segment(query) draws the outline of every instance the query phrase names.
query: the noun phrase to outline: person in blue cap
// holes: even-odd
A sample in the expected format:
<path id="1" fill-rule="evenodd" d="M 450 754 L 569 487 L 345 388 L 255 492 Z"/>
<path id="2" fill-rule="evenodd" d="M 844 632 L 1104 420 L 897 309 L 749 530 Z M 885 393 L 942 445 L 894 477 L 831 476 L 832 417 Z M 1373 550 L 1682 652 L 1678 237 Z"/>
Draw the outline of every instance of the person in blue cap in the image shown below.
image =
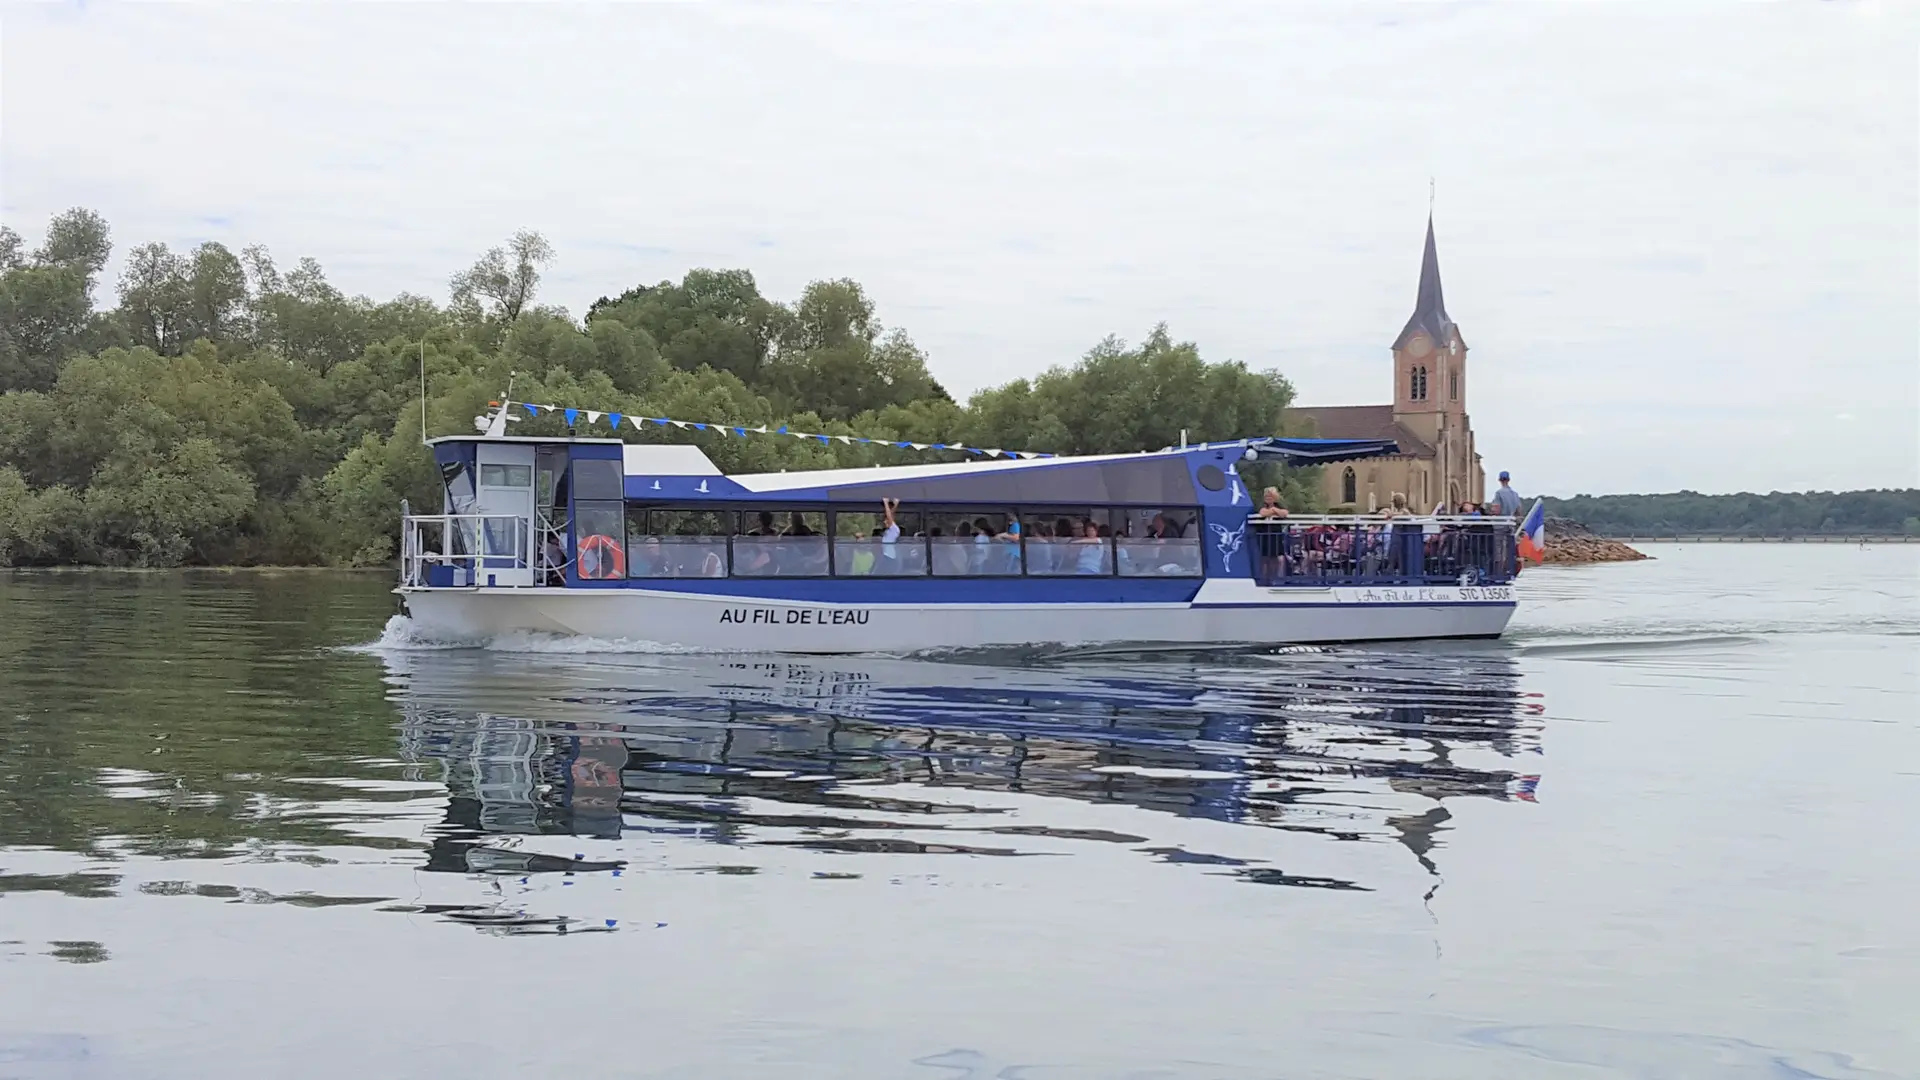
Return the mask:
<path id="1" fill-rule="evenodd" d="M 1498 475 L 1499 487 L 1494 494 L 1493 501 L 1498 510 L 1499 516 L 1518 518 L 1521 512 L 1521 497 L 1510 487 L 1510 474 L 1503 470 Z"/>

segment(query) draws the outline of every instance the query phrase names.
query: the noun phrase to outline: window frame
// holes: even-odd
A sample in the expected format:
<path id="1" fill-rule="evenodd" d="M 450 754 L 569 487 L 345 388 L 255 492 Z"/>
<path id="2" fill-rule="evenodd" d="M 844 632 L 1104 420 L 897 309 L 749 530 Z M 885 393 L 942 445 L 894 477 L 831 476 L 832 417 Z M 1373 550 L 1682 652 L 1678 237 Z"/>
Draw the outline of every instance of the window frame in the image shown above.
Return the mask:
<path id="1" fill-rule="evenodd" d="M 841 539 L 839 513 L 878 514 L 863 504 L 803 502 L 783 503 L 727 501 L 676 502 L 633 499 L 621 501 L 622 551 L 636 537 L 629 525 L 637 519 L 648 529 L 638 537 L 679 535 L 652 532 L 655 513 L 709 513 L 719 516 L 726 525 L 724 579 L 760 581 L 826 580 L 999 580 L 1150 579 L 1161 577 L 1195 580 L 1206 577 L 1204 545 L 1199 535 L 1179 539 L 1202 549 L 1199 572 L 1193 575 L 1122 575 L 1115 523 L 1134 510 L 1180 514 L 1189 529 L 1201 529 L 1205 512 L 1203 506 L 1119 503 L 1074 505 L 920 504 L 900 508 L 901 519 L 916 523 L 920 534 L 914 537 L 905 524 L 898 545 L 918 544 L 923 562 L 918 574 L 862 575 L 834 573 L 838 563 L 836 547 Z M 826 540 L 825 574 L 740 574 L 737 568 L 737 538 L 744 536 L 743 519 L 766 511 L 777 523 L 792 512 L 825 515 L 825 526 L 818 534 Z M 933 522 L 942 516 L 972 518 L 985 517 L 1017 520 L 1021 526 L 1016 571 L 996 573 L 936 574 L 934 567 Z M 1035 523 L 1061 518 L 1094 520 L 1107 526 L 1103 569 L 1099 574 L 1033 573 L 1029 548 Z M 576 500 L 576 521 L 579 507 L 615 505 L 609 500 Z M 698 576 L 671 578 L 630 578 L 626 580 L 721 580 Z"/>

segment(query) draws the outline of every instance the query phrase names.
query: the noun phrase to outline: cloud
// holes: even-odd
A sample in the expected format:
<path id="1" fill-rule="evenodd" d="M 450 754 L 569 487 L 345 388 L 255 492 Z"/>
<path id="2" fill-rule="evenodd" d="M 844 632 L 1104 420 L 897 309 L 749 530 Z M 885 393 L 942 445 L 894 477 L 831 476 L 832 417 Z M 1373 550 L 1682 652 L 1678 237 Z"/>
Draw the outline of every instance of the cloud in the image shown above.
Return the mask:
<path id="1" fill-rule="evenodd" d="M 1550 437 L 1577 436 L 1584 433 L 1583 429 L 1577 425 L 1566 423 L 1555 423 L 1547 426 L 1534 433 L 1536 437 Z"/>
<path id="2" fill-rule="evenodd" d="M 1857 419 L 1853 414 L 1843 412 L 1836 415 L 1832 418 L 1836 421 L 1846 423 L 1852 423 Z"/>

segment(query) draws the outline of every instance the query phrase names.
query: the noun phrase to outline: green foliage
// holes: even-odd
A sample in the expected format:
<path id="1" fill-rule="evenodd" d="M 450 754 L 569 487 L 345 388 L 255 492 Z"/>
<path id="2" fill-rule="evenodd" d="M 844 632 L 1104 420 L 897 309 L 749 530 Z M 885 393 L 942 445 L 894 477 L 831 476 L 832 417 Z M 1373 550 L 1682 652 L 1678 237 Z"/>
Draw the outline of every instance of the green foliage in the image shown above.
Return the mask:
<path id="1" fill-rule="evenodd" d="M 283 272 L 265 250 L 206 243 L 184 253 L 151 243 L 131 251 L 111 310 L 96 307 L 93 288 L 109 254 L 107 223 L 78 209 L 53 220 L 39 248 L 0 228 L 0 566 L 75 562 L 111 565 L 377 563 L 393 556 L 400 500 L 437 508 L 438 475 L 422 442 L 422 369 L 428 433 L 464 433 L 512 381 L 514 399 L 627 413 L 898 439 L 1065 452 L 1129 452 L 1194 441 L 1280 432 L 1293 389 L 1278 374 L 1204 361 L 1193 343 L 1175 343 L 1162 325 L 1135 347 L 1110 337 L 1074 363 L 955 402 L 930 374 L 926 356 L 902 329 L 885 327 L 861 285 L 848 279 L 814 281 L 790 306 L 763 297 L 748 271 L 703 269 L 594 303 L 583 325 L 536 302 L 540 275 L 554 254 L 539 234 L 522 232 L 454 277 L 450 306 L 408 294 L 383 302 L 342 294 L 310 258 Z M 926 457 L 888 447 L 652 429 L 621 431 L 627 441 L 693 441 L 729 473 L 912 463 Z M 1274 469 L 1249 481 L 1282 484 L 1292 506 L 1310 506 L 1312 477 Z M 516 423 L 517 435 L 565 434 L 558 414 Z"/>
<path id="2" fill-rule="evenodd" d="M 1708 495 L 1688 491 L 1642 495 L 1577 496 L 1567 499 L 1547 498 L 1547 513 L 1574 520 L 1605 536 L 1733 535 L 1754 536 L 1858 535 L 1920 535 L 1920 489 L 1887 489 L 1835 493 L 1827 492 Z"/>

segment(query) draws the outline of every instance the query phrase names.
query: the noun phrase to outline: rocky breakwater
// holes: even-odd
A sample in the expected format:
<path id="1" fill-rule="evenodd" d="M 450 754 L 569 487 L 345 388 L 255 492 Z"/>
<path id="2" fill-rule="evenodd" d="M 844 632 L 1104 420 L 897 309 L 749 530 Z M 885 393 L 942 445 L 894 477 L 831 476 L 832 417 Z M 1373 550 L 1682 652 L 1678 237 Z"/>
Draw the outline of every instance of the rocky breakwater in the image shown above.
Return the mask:
<path id="1" fill-rule="evenodd" d="M 1546 563 L 1551 564 L 1581 564 L 1635 561 L 1651 558 L 1624 543 L 1599 536 L 1582 524 L 1568 519 L 1550 516 L 1546 520 Z"/>

